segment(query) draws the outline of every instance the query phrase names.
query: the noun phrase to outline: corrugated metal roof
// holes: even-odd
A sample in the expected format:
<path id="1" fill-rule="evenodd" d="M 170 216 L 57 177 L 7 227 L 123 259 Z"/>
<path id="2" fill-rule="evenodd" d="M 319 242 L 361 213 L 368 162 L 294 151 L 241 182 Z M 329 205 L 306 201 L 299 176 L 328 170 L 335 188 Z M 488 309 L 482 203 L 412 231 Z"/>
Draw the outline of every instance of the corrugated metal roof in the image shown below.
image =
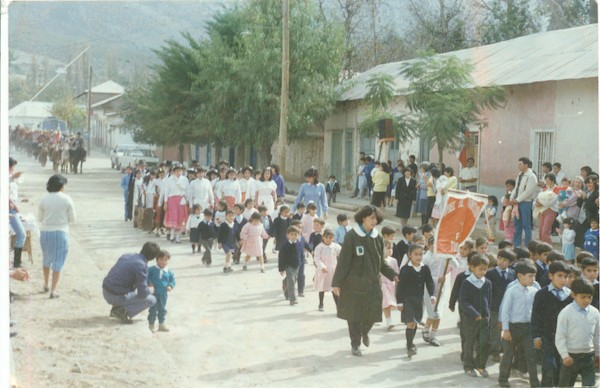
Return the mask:
<path id="1" fill-rule="evenodd" d="M 575 28 L 539 33 L 493 44 L 441 54 L 439 56 L 453 55 L 474 65 L 473 78 L 476 86 L 505 85 L 515 85 L 557 80 L 591 78 L 598 76 L 598 24 L 592 24 Z M 341 95 L 339 101 L 361 100 L 367 92 L 366 81 L 374 74 L 383 73 L 391 75 L 394 79 L 397 91 L 408 87 L 409 82 L 400 75 L 401 66 L 413 60 L 383 64 L 362 73 L 349 81 L 351 87 Z"/>

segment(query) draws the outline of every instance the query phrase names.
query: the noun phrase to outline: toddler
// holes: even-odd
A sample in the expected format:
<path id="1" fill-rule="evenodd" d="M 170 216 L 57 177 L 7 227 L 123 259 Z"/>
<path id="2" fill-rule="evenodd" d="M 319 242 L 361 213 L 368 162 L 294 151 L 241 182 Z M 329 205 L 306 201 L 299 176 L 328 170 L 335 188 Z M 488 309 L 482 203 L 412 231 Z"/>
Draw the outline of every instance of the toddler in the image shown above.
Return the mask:
<path id="1" fill-rule="evenodd" d="M 560 236 L 561 234 L 562 244 L 562 252 L 564 256 L 566 261 L 572 263 L 575 257 L 575 245 L 574 245 L 576 233 L 572 228 L 574 220 L 569 217 L 563 220 L 563 229 L 561 232 L 560 228 L 555 229 Z"/>
<path id="2" fill-rule="evenodd" d="M 156 298 L 156 302 L 149 310 L 149 314 L 148 318 L 150 331 L 155 332 L 155 322 L 158 314 L 159 325 L 158 331 L 166 332 L 170 331 L 164 322 L 167 313 L 166 306 L 169 292 L 175 287 L 175 278 L 173 272 L 169 270 L 168 265 L 171 255 L 166 251 L 161 251 L 157 257 L 155 266 L 149 268 L 147 280 L 150 288 Z"/>

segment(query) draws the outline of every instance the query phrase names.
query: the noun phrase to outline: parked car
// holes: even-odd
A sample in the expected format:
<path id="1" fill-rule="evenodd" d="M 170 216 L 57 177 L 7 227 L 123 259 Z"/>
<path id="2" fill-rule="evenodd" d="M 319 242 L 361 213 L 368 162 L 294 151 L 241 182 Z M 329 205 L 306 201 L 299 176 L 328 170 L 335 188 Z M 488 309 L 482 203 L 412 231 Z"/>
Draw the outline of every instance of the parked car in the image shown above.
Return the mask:
<path id="1" fill-rule="evenodd" d="M 112 168 L 119 168 L 120 163 L 120 159 L 123 155 L 123 154 L 126 150 L 135 149 L 139 149 L 140 147 L 139 145 L 135 144 L 118 144 L 110 151 L 111 167 Z"/>
<path id="2" fill-rule="evenodd" d="M 139 160 L 143 160 L 147 168 L 157 167 L 159 162 L 159 158 L 155 154 L 153 150 L 147 149 L 128 149 L 130 150 L 125 150 L 122 156 L 119 160 L 118 169 L 124 168 L 128 166 L 134 166 Z"/>

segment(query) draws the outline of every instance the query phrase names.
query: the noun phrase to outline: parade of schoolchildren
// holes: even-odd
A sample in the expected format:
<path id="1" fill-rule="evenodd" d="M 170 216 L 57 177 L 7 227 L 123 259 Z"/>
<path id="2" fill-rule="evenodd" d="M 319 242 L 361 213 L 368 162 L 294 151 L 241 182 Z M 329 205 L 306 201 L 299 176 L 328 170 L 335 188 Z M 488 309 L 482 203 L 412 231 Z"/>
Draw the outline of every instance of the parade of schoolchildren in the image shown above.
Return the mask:
<path id="1" fill-rule="evenodd" d="M 460 365 L 454 366 L 472 378 L 496 379 L 500 387 L 510 387 L 515 376 L 535 387 L 595 386 L 598 368 L 600 317 L 598 310 L 598 174 L 588 165 L 567 176 L 557 161 L 544 162 L 542 171 L 533 171 L 530 158 L 523 156 L 506 172 L 506 192 L 501 198 L 476 192 L 479 176 L 470 157 L 458 174 L 450 167 L 424 161 L 418 163 L 415 154 L 397 162 L 375 160 L 374 155 L 360 155 L 352 191 L 343 193 L 335 176 L 308 165 L 297 190 L 290 191 L 278 166 L 234 166 L 224 161 L 212 166 L 168 160 L 148 169 L 143 158 L 124 168 L 112 186 L 122 194 L 122 220 L 138 230 L 141 251 L 122 255 L 105 276 L 100 291 L 108 306 L 107 318 L 126 324 L 145 320 L 151 332 L 170 332 L 168 305 L 178 303 L 177 286 L 179 274 L 168 267 L 172 261 L 191 260 L 206 268 L 217 267 L 224 283 L 234 276 L 263 277 L 262 283 L 280 291 L 280 300 L 293 310 L 302 303 L 319 312 L 332 312 L 347 323 L 350 354 L 356 357 L 367 356 L 376 345 L 370 341 L 371 330 L 384 331 L 410 361 L 418 364 L 420 348 L 446 346 L 437 333 L 444 315 L 454 314 L 459 322 L 454 335 L 460 343 Z M 77 219 L 77 205 L 68 194 L 68 180 L 77 170 L 61 166 L 63 160 L 73 160 L 72 151 L 84 148 L 81 136 L 61 137 L 60 132 L 46 132 L 17 128 L 11 133 L 9 222 L 13 236 L 11 278 L 24 281 L 38 271 L 45 277 L 43 290 L 52 300 L 61 297 L 59 278 L 65 264 L 68 271 L 69 225 Z M 35 221 L 20 219 L 20 161 L 34 159 L 44 168 L 50 159 L 53 169 Z M 443 253 L 451 200 L 479 200 L 479 213 L 450 255 Z M 43 264 L 30 264 L 23 259 L 27 223 L 38 223 Z M 337 216 L 328 216 L 335 207 L 344 202 L 354 204 L 356 211 L 336 210 Z M 486 368 L 492 363 L 499 363 L 499 375 L 491 375 Z M 170 254 L 178 245 L 187 246 L 185 254 Z"/>

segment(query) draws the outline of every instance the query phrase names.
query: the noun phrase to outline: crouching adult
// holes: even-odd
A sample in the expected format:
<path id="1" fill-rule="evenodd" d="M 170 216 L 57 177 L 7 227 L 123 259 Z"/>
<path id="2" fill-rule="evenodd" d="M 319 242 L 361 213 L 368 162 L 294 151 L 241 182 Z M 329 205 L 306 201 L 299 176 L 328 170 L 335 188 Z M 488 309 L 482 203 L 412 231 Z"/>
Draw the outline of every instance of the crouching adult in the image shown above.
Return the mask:
<path id="1" fill-rule="evenodd" d="M 156 299 L 152 294 L 147 282 L 148 268 L 148 263 L 156 258 L 160 251 L 160 247 L 155 242 L 146 242 L 139 254 L 125 254 L 120 257 L 117 262 L 111 269 L 103 281 L 103 294 L 106 301 L 113 306 L 109 316 L 119 318 L 122 323 L 132 323 L 132 318 L 141 312 L 156 304 Z"/>

